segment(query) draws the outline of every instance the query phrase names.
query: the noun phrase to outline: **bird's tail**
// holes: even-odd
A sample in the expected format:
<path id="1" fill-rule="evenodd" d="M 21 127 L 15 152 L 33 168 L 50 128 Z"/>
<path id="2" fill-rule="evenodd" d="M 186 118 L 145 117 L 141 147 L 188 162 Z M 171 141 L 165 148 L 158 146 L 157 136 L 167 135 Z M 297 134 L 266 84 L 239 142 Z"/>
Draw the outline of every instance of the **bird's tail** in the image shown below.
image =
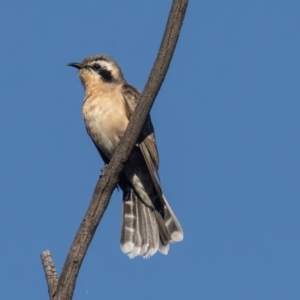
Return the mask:
<path id="1" fill-rule="evenodd" d="M 147 206 L 138 198 L 133 190 L 127 193 L 123 201 L 123 214 L 121 238 L 121 250 L 131 258 L 140 255 L 146 258 L 155 254 L 158 250 L 166 255 L 168 252 L 170 242 L 180 242 L 183 238 L 183 231 L 175 215 L 169 205 L 165 197 L 163 197 L 165 203 L 164 212 L 163 214 Z"/>

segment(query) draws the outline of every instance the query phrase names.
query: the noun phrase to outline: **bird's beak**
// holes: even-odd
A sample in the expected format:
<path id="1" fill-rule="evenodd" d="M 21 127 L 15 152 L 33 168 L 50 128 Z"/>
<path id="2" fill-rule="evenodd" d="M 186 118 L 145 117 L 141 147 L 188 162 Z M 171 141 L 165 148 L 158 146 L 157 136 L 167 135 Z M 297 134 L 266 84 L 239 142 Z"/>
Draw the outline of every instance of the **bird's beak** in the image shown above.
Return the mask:
<path id="1" fill-rule="evenodd" d="M 80 63 L 70 63 L 66 65 L 69 66 L 74 67 L 78 69 L 79 69 L 83 68 L 82 67 Z"/>

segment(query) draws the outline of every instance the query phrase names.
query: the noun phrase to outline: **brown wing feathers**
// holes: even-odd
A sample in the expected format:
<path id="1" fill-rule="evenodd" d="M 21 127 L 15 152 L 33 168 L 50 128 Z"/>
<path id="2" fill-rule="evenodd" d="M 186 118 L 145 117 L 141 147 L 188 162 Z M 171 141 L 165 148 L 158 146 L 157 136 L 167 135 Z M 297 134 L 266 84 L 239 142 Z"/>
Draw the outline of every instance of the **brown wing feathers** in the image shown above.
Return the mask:
<path id="1" fill-rule="evenodd" d="M 162 192 L 159 181 L 158 169 L 159 161 L 155 140 L 153 127 L 149 116 L 143 129 L 138 144 L 138 148 L 134 148 L 132 153 L 125 166 L 123 171 L 132 188 L 125 195 L 123 203 L 123 225 L 121 243 L 121 249 L 131 257 L 138 255 L 147 257 L 152 255 L 159 249 L 162 253 L 167 254 L 169 241 L 178 241 L 182 239 L 182 230 L 180 225 L 168 204 Z M 124 85 L 123 90 L 123 94 L 125 102 L 126 112 L 129 120 L 136 106 L 139 96 L 138 90 L 128 85 Z"/>

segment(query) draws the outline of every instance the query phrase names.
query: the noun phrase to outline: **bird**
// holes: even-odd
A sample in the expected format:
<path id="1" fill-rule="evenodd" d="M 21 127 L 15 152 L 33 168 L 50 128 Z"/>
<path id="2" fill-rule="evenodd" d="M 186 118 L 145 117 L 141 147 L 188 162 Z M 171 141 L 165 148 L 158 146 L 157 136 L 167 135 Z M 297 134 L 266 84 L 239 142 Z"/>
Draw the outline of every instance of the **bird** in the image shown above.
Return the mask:
<path id="1" fill-rule="evenodd" d="M 120 175 L 118 185 L 123 192 L 122 211 L 122 224 L 120 244 L 121 250 L 131 258 L 138 256 L 148 258 L 158 251 L 167 256 L 170 243 L 182 241 L 183 237 L 183 231 L 181 226 L 162 191 L 158 172 L 159 160 L 154 130 L 149 114 L 138 140 L 129 157 Z M 78 74 L 84 89 L 85 94 L 82 109 L 82 114 L 87 131 L 105 164 L 109 163 L 127 126 L 139 99 L 140 92 L 125 80 L 122 70 L 114 59 L 104 54 L 86 57 L 81 63 L 71 63 L 67 65 L 78 69 Z"/>

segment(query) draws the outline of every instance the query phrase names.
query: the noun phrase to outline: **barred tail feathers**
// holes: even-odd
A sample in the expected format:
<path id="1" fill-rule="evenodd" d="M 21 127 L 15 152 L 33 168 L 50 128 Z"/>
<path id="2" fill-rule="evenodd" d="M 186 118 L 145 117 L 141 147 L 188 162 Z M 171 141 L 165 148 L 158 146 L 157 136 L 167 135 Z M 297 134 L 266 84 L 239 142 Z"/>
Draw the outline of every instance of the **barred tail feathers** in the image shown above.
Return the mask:
<path id="1" fill-rule="evenodd" d="M 133 258 L 139 255 L 144 257 L 148 257 L 154 255 L 159 248 L 159 231 L 157 223 L 154 212 L 148 207 L 141 202 L 135 194 L 132 189 L 128 194 L 128 195 L 123 201 L 122 231 L 121 232 L 121 250 L 131 258 Z"/>
<path id="2" fill-rule="evenodd" d="M 164 221 L 172 242 L 178 242 L 183 240 L 183 231 L 181 226 L 175 215 L 167 201 L 167 200 L 163 194 L 162 196 L 166 207 L 165 210 Z"/>
<path id="3" fill-rule="evenodd" d="M 183 231 L 176 217 L 164 196 L 165 210 L 164 218 L 157 212 L 147 206 L 138 198 L 133 190 L 131 190 L 123 201 L 123 214 L 121 238 L 121 250 L 131 258 L 133 258 L 140 255 L 146 258 L 155 254 L 157 250 L 166 255 L 169 249 L 169 243 L 181 241 L 183 238 Z"/>

